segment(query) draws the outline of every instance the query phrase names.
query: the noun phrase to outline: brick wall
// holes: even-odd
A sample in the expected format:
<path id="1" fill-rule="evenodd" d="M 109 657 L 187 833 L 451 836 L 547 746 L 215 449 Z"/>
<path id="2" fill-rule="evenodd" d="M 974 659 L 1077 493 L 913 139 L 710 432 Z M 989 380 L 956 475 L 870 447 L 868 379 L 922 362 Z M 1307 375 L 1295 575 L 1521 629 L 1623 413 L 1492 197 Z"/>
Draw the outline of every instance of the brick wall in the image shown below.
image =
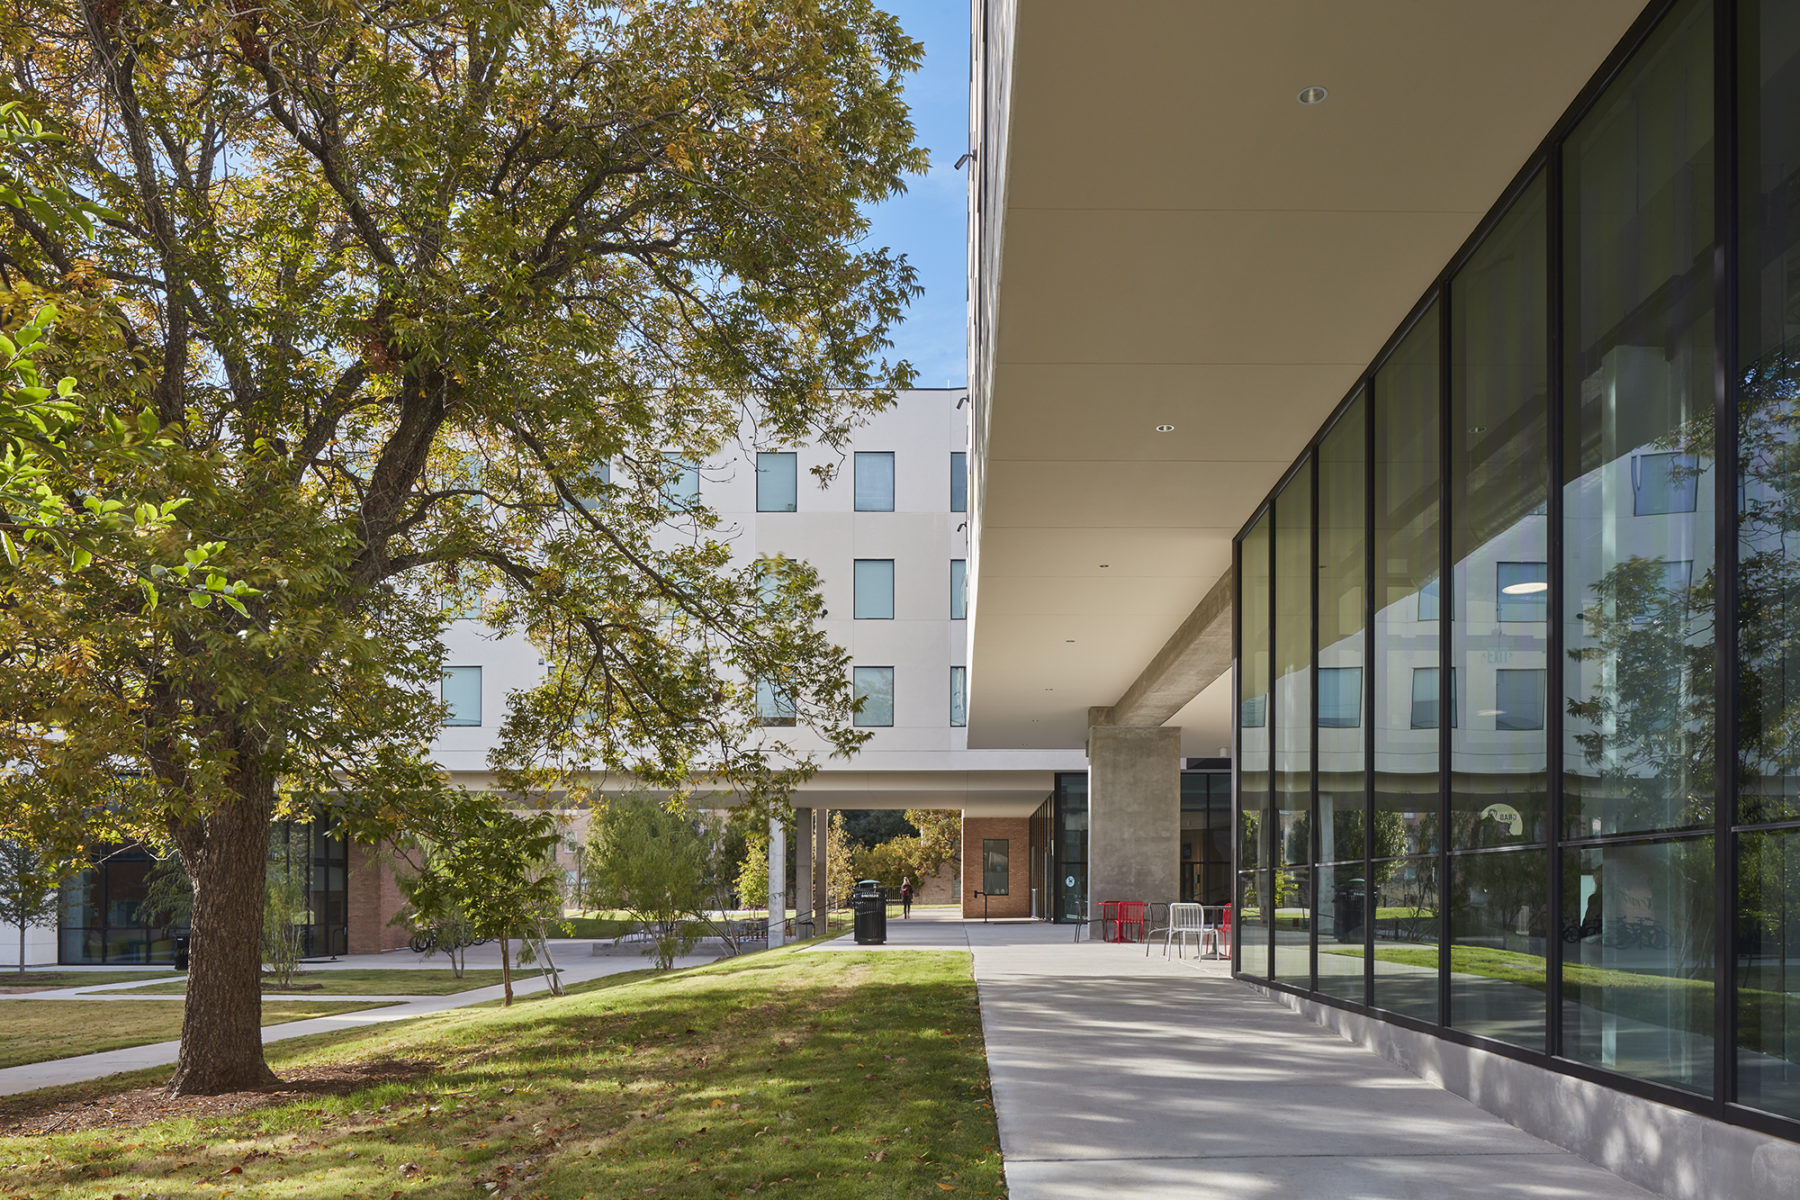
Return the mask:
<path id="1" fill-rule="evenodd" d="M 986 915 L 990 917 L 1031 917 L 1029 861 L 1029 818 L 965 818 L 962 824 L 963 896 L 963 916 L 978 918 L 984 914 L 984 899 L 973 894 L 983 886 L 982 841 L 989 839 L 1005 839 L 1008 843 L 1008 895 L 994 895 L 986 900 Z"/>
<path id="2" fill-rule="evenodd" d="M 348 848 L 347 913 L 347 945 L 350 954 L 367 954 L 406 946 L 411 932 L 403 925 L 389 924 L 405 903 L 390 865 L 386 848 L 373 848 L 353 843 Z"/>

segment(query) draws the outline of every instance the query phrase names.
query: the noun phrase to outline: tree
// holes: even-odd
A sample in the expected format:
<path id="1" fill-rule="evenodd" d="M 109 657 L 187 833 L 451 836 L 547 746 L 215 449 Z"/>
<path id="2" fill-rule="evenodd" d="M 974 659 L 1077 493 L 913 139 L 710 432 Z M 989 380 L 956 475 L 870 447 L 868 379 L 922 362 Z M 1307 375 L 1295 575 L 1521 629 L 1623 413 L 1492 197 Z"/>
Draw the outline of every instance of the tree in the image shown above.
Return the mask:
<path id="1" fill-rule="evenodd" d="M 611 799 L 594 814 L 587 838 L 588 883 L 587 902 L 591 907 L 623 909 L 650 929 L 657 970 L 670 970 L 676 958 L 694 948 L 714 893 L 710 872 L 710 842 L 704 830 L 686 814 L 670 808 L 643 794 L 628 794 Z"/>
<path id="2" fill-rule="evenodd" d="M 414 874 L 401 879 L 401 889 L 416 912 L 431 920 L 448 920 L 465 926 L 473 938 L 499 939 L 505 1006 L 513 1000 L 510 943 L 515 939 L 525 943 L 521 959 L 529 952 L 546 965 L 546 976 L 553 979 L 555 969 L 543 952 L 543 925 L 546 919 L 561 919 L 561 885 L 554 868 L 554 850 L 562 835 L 553 813 L 513 813 L 492 796 L 458 790 L 447 795 L 435 811 L 416 820 L 429 851 Z"/>
<path id="3" fill-rule="evenodd" d="M 833 810 L 831 814 L 827 837 L 826 867 L 828 900 L 832 906 L 841 907 L 847 904 L 857 879 L 854 862 L 856 846 L 849 834 L 841 811 Z"/>
<path id="4" fill-rule="evenodd" d="M 167 537 L 178 558 L 221 543 L 214 573 L 254 589 L 241 612 L 218 614 L 210 596 L 145 612 L 138 580 L 125 572 L 80 572 L 34 606 L 44 667 L 0 682 L 0 711 L 36 731 L 46 788 L 39 801 L 0 820 L 70 841 L 131 837 L 179 849 L 194 879 L 193 950 L 175 1092 L 211 1092 L 267 1083 L 258 1019 L 258 906 L 270 821 L 330 796 L 340 823 L 366 841 L 393 832 L 443 788 L 423 760 L 436 726 L 442 597 L 494 592 L 494 620 L 535 637 L 548 663 L 546 683 L 515 701 L 503 730 L 506 787 L 526 796 L 607 766 L 677 790 L 696 777 L 777 810 L 813 757 L 757 725 L 754 680 L 776 679 L 831 752 L 855 748 L 846 658 L 820 630 L 816 578 L 801 563 L 735 563 L 711 513 L 681 504 L 673 486 L 685 467 L 730 443 L 843 445 L 850 428 L 911 381 L 910 367 L 881 360 L 886 334 L 916 290 L 905 260 L 866 244 L 864 211 L 922 168 L 901 90 L 922 49 L 867 0 L 773 0 L 753 5 L 640 0 L 605 6 L 406 0 L 371 6 L 21 0 L 0 32 L 0 101 L 16 98 L 60 138 L 9 162 L 20 181 L 52 181 L 109 208 L 89 246 L 18 208 L 0 248 L 0 287 L 80 289 L 117 349 L 101 401 L 137 401 L 188 455 L 147 481 L 185 497 Z"/>
<path id="5" fill-rule="evenodd" d="M 19 931 L 18 969 L 21 975 L 25 971 L 27 930 L 32 925 L 50 923 L 56 919 L 60 885 L 64 874 L 35 847 L 16 840 L 0 840 L 0 924 L 18 925 Z"/>

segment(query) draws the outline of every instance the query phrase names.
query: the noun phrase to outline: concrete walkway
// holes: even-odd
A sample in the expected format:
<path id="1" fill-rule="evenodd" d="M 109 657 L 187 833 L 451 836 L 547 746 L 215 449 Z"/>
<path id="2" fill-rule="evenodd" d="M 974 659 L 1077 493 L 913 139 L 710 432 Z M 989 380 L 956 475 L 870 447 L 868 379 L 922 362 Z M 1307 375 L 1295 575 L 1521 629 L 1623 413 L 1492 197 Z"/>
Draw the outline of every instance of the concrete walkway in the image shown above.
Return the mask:
<path id="1" fill-rule="evenodd" d="M 503 985 L 493 985 L 447 995 L 353 996 L 317 994 L 267 995 L 263 998 L 325 1002 L 374 1000 L 385 1006 L 263 1027 L 264 1044 L 343 1028 L 407 1019 L 498 1000 L 503 996 Z M 178 1041 L 165 1041 L 110 1051 L 0 1069 L 0 1096 L 95 1079 L 118 1073 L 173 1064 L 179 1047 Z M 585 942 L 569 947 L 551 946 L 565 986 L 649 966 L 647 957 L 594 957 Z M 448 968 L 443 957 L 399 953 L 355 956 L 328 963 L 305 963 L 303 971 L 363 968 L 396 969 Z M 145 986 L 142 981 L 73 987 L 2 998 L 17 1000 L 59 1000 L 74 1004 L 131 999 L 155 1001 L 166 997 L 106 995 L 113 990 Z M 548 987 L 534 966 L 514 970 L 514 996 L 531 995 Z M 469 951 L 468 968 L 499 968 L 498 947 L 481 947 Z M 677 959 L 677 968 L 713 961 L 709 956 Z"/>
<path id="2" fill-rule="evenodd" d="M 938 920 L 916 914 L 909 922 L 890 921 L 888 949 L 971 949 L 1005 1169 L 1012 1200 L 1469 1200 L 1644 1200 L 1651 1195 L 1322 1029 L 1230 978 L 1224 962 L 1164 961 L 1159 948 L 1072 941 L 1073 927 L 1035 923 Z M 846 936 L 819 949 L 859 950 Z"/>

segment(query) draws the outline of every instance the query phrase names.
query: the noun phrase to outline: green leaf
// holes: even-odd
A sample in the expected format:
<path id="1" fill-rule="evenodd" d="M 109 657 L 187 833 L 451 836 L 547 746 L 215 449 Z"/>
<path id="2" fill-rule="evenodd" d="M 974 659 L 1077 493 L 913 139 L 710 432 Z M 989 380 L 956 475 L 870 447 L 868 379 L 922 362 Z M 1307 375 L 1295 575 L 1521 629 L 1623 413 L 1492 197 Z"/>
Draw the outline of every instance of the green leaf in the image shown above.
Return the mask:
<path id="1" fill-rule="evenodd" d="M 9 534 L 5 530 L 0 530 L 0 548 L 4 549 L 5 555 L 10 564 L 16 568 L 20 565 L 20 555 L 17 548 Z"/>
<path id="2" fill-rule="evenodd" d="M 76 548 L 71 555 L 71 562 L 74 569 L 79 570 L 83 569 L 90 565 L 93 559 L 92 553 L 82 548 Z"/>
<path id="3" fill-rule="evenodd" d="M 154 410 L 146 408 L 138 414 L 137 423 L 139 430 L 146 435 L 153 435 L 160 429 L 160 423 Z"/>
<path id="4" fill-rule="evenodd" d="M 190 603 L 195 607 L 205 609 L 212 603 L 212 596 L 204 592 L 193 592 L 189 594 Z"/>

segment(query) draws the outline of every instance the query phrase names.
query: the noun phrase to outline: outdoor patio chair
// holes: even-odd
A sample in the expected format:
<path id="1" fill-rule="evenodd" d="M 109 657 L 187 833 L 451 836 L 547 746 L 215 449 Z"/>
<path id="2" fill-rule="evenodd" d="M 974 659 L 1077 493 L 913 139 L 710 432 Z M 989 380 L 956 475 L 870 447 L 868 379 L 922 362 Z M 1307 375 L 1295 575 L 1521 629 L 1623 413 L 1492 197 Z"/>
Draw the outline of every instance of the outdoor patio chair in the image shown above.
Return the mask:
<path id="1" fill-rule="evenodd" d="M 1197 903 L 1178 903 L 1171 905 L 1168 924 L 1165 934 L 1165 959 L 1173 942 L 1179 958 L 1185 956 L 1183 939 L 1191 935 L 1195 940 L 1197 958 L 1203 951 L 1206 937 L 1210 933 L 1216 937 L 1217 929 L 1206 924 L 1204 906 Z M 1148 943 L 1145 951 L 1148 955 Z"/>
<path id="2" fill-rule="evenodd" d="M 1228 956 L 1231 952 L 1232 923 L 1232 905 L 1224 905 L 1220 923 L 1216 925 L 1203 925 L 1199 952 L 1204 953 L 1207 945 L 1210 941 L 1215 954 Z"/>
<path id="3" fill-rule="evenodd" d="M 1084 931 L 1088 931 L 1091 938 L 1089 907 L 1086 899 L 1077 899 L 1072 902 L 1075 927 L 1074 941 L 1079 942 Z"/>
<path id="4" fill-rule="evenodd" d="M 1117 941 L 1124 942 L 1143 938 L 1145 934 L 1145 915 L 1147 904 L 1142 901 L 1119 901 L 1117 919 L 1118 932 Z"/>

